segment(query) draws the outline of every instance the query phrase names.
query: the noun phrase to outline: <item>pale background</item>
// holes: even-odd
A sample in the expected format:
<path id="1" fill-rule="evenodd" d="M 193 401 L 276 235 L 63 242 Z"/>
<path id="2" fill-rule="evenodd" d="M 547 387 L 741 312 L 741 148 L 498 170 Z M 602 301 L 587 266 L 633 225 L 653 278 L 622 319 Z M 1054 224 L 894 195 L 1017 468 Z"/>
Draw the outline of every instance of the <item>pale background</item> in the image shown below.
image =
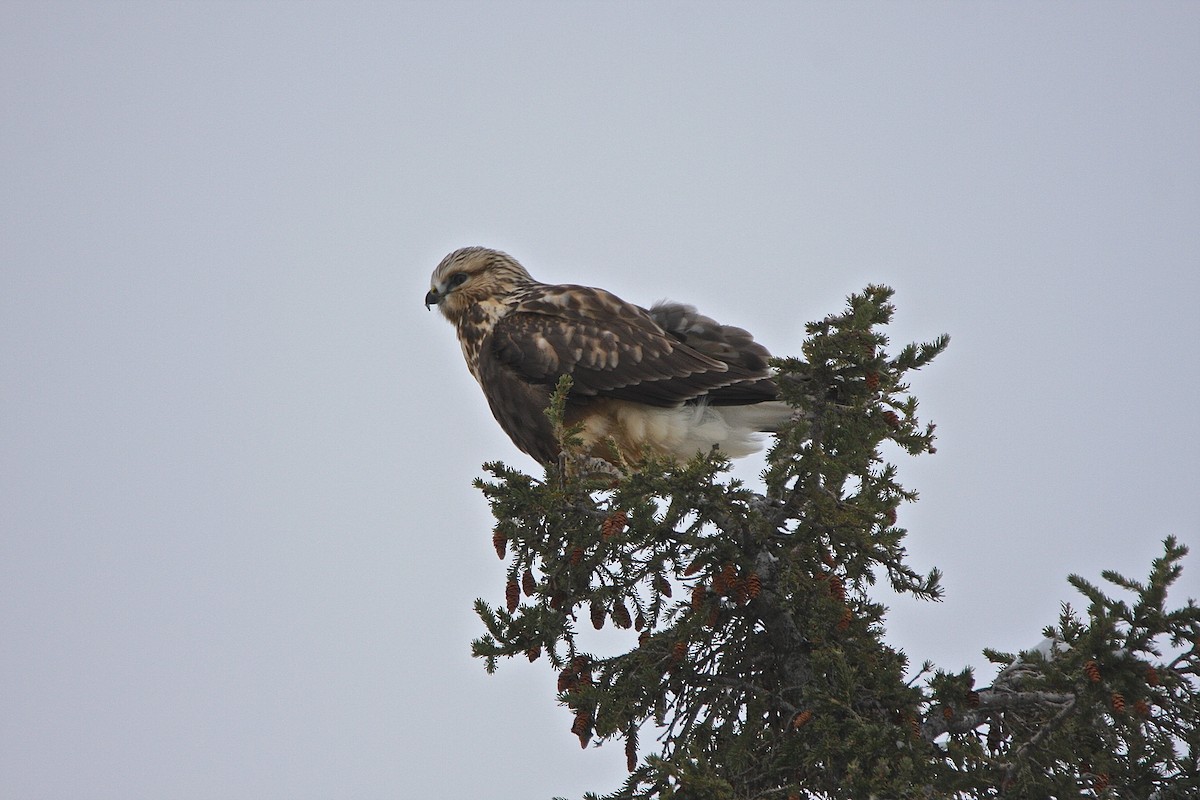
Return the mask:
<path id="1" fill-rule="evenodd" d="M 445 252 L 468 243 L 505 248 L 543 279 L 601 285 L 643 305 L 668 296 L 750 329 L 778 354 L 797 353 L 804 322 L 841 309 L 844 296 L 874 280 L 897 288 L 896 344 L 951 333 L 952 349 L 914 381 L 925 415 L 939 423 L 939 454 L 900 466 L 923 500 L 901 510 L 914 565 L 946 570 L 944 604 L 894 599 L 889 638 L 917 661 L 983 666 L 980 647 L 1031 647 L 1072 594 L 1064 576 L 1112 567 L 1143 576 L 1167 533 L 1199 546 L 1197 348 L 1200 322 L 1200 6 L 1195 3 L 604 3 L 37 3 L 0 5 L 0 257 L 0 796 L 18 798 L 541 798 L 617 788 L 625 773 L 620 745 L 580 752 L 545 663 L 506 662 L 492 678 L 468 654 L 475 596 L 503 600 L 503 568 L 491 550 L 488 510 L 469 482 L 491 458 L 531 467 L 494 425 L 446 323 L 420 306 L 430 271 Z M 1200 560 L 1193 554 L 1176 600 L 1200 594 Z"/>

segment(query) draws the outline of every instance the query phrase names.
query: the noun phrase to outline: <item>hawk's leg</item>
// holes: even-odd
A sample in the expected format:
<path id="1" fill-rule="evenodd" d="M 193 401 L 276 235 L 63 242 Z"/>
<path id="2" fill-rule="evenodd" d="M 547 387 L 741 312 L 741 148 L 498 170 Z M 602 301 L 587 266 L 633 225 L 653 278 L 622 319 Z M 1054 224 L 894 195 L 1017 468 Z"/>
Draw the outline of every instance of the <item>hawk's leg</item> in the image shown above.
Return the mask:
<path id="1" fill-rule="evenodd" d="M 560 474 L 573 474 L 583 478 L 605 477 L 617 480 L 623 478 L 623 473 L 614 465 L 601 457 L 577 455 L 563 451 L 558 455 Z"/>

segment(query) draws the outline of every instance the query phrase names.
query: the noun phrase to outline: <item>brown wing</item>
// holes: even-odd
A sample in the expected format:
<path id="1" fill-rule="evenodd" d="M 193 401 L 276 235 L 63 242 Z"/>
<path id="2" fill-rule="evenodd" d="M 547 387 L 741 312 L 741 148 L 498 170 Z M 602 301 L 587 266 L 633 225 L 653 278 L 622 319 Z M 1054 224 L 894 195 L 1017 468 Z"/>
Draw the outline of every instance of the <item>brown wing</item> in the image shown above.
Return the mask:
<path id="1" fill-rule="evenodd" d="M 713 319 L 699 313 L 693 305 L 662 301 L 651 307 L 647 314 L 666 332 L 700 353 L 738 367 L 753 375 L 757 380 L 743 381 L 715 389 L 705 397 L 711 405 L 735 405 L 757 403 L 778 398 L 778 388 L 770 376 L 768 360 L 771 356 L 767 348 L 755 341 L 750 333 L 742 328 L 720 324 Z"/>
<path id="2" fill-rule="evenodd" d="M 684 343 L 679 336 L 666 332 L 646 311 L 602 290 L 576 286 L 542 287 L 495 324 L 491 349 L 496 359 L 530 383 L 553 385 L 563 373 L 573 376 L 573 395 L 612 398 L 668 407 L 744 382 L 756 382 L 766 375 L 765 362 L 760 369 L 709 355 Z M 756 402 L 770 397 L 760 395 L 740 402 Z"/>

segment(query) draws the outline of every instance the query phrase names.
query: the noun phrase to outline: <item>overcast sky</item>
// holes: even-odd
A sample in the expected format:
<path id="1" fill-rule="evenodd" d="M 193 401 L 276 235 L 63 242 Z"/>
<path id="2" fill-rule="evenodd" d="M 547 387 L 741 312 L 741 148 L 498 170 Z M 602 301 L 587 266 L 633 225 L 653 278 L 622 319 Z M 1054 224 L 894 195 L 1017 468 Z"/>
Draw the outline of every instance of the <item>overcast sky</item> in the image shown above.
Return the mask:
<path id="1" fill-rule="evenodd" d="M 1200 41 L 1200 5 L 1156 3 L 121 3 L 8 2 L 0 6 L 0 257 L 0 795 L 25 798 L 544 798 L 617 788 L 625 773 L 621 747 L 580 751 L 546 663 L 506 662 L 494 677 L 468 655 L 476 596 L 503 601 L 503 567 L 492 552 L 488 507 L 469 484 L 487 459 L 536 469 L 500 432 L 463 364 L 451 327 L 421 306 L 430 271 L 447 251 L 473 243 L 506 249 L 543 280 L 601 285 L 643 306 L 668 296 L 751 331 L 777 354 L 798 354 L 804 323 L 841 309 L 846 295 L 876 281 L 896 287 L 895 344 L 951 333 L 951 349 L 913 382 L 925 417 L 939 423 L 938 454 L 899 466 L 922 500 L 901 510 L 914 566 L 943 568 L 948 597 L 938 605 L 893 598 L 888 639 L 916 661 L 984 667 L 981 647 L 1029 648 L 1073 594 L 1064 577 L 1112 567 L 1140 577 L 1168 533 L 1199 546 Z M 1200 552 L 1189 557 L 1177 601 L 1200 594 Z"/>

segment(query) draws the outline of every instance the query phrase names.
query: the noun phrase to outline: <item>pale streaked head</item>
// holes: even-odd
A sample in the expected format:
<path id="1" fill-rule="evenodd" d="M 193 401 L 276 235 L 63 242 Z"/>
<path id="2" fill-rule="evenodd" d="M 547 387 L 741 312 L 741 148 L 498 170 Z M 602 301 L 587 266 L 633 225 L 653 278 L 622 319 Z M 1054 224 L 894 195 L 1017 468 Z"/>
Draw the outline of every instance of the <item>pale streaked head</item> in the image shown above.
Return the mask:
<path id="1" fill-rule="evenodd" d="M 425 306 L 437 305 L 444 316 L 456 324 L 471 306 L 490 300 L 503 300 L 512 294 L 515 290 L 535 283 L 527 271 L 512 257 L 500 251 L 481 247 L 466 247 L 455 251 L 446 256 L 432 273 L 430 290 L 425 297 Z"/>

